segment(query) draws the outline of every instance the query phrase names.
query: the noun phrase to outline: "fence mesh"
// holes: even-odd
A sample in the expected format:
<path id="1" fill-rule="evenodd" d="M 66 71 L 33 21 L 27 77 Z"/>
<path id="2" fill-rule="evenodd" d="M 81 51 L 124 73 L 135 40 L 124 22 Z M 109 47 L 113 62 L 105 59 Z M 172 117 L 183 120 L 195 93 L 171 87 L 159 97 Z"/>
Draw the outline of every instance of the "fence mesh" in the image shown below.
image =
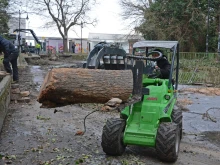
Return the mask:
<path id="1" fill-rule="evenodd" d="M 186 53 L 182 52 L 181 54 L 180 52 L 180 61 L 179 80 L 179 84 L 202 84 L 207 85 L 207 84 L 218 87 L 220 86 L 220 77 L 219 75 L 220 63 L 218 59 L 218 55 L 215 53 L 208 53 L 210 54 L 202 53 Z"/>

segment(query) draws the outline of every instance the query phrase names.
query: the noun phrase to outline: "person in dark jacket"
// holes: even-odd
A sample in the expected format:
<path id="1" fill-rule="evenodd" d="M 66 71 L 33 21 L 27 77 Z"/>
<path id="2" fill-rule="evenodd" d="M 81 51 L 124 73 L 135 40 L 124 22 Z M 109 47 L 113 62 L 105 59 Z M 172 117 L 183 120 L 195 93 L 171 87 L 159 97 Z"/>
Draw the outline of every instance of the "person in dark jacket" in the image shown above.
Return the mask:
<path id="1" fill-rule="evenodd" d="M 3 61 L 4 67 L 7 73 L 13 74 L 13 81 L 16 82 L 18 81 L 18 73 L 17 60 L 19 53 L 18 51 L 12 43 L 6 39 L 1 36 L 0 37 L 0 52 L 3 52 L 4 54 L 4 59 Z M 11 69 L 10 62 L 12 66 L 12 69 Z M 12 70 L 13 69 L 13 72 Z"/>
<path id="2" fill-rule="evenodd" d="M 72 45 L 72 52 L 75 53 L 75 48 L 76 46 L 74 42 Z"/>
<path id="3" fill-rule="evenodd" d="M 170 72 L 171 66 L 171 65 L 168 61 L 166 57 L 167 56 L 162 55 L 164 56 L 156 62 L 155 71 L 157 73 L 157 77 L 160 78 L 165 79 L 169 79 Z M 159 56 L 159 53 L 154 52 L 156 53 L 152 54 L 153 58 L 155 58 Z M 163 52 L 159 49 L 155 49 L 154 51 L 161 52 L 161 53 Z"/>

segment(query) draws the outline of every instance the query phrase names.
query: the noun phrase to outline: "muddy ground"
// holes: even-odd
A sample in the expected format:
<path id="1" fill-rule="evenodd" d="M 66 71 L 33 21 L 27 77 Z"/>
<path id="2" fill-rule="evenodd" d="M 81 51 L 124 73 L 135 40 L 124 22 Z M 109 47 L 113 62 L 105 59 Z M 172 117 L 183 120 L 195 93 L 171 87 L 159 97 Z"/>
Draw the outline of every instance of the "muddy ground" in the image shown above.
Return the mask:
<path id="1" fill-rule="evenodd" d="M 29 90 L 31 93 L 30 97 L 31 99 L 30 103 L 23 103 L 11 102 L 8 113 L 0 137 L 0 165 L 8 164 L 19 165 L 73 165 L 77 164 L 90 165 L 97 165 L 101 164 L 108 165 L 158 165 L 167 164 L 158 160 L 154 149 L 150 148 L 134 146 L 128 146 L 123 156 L 118 157 L 106 156 L 101 147 L 101 139 L 102 129 L 107 118 L 119 117 L 118 112 L 96 112 L 87 117 L 86 122 L 86 133 L 82 136 L 77 136 L 76 133 L 84 130 L 84 120 L 85 116 L 97 108 L 99 105 L 86 104 L 78 105 L 72 105 L 63 107 L 48 109 L 40 108 L 40 104 L 36 100 L 41 84 L 47 71 L 53 67 L 57 67 L 61 65 L 68 65 L 72 67 L 81 67 L 81 62 L 69 59 L 60 59 L 47 65 L 40 66 L 35 62 L 31 64 L 24 70 L 19 69 L 20 80 L 19 84 L 21 90 Z M 179 159 L 173 164 L 180 165 L 220 165 L 220 125 L 219 96 L 211 96 L 190 92 L 184 92 L 184 89 L 179 95 L 179 103 L 177 108 L 183 109 L 183 131 L 184 133 L 180 148 Z M 208 111 L 209 117 L 204 115 L 208 109 L 214 107 L 216 107 Z M 181 89 L 189 87 L 186 86 L 180 86 Z"/>

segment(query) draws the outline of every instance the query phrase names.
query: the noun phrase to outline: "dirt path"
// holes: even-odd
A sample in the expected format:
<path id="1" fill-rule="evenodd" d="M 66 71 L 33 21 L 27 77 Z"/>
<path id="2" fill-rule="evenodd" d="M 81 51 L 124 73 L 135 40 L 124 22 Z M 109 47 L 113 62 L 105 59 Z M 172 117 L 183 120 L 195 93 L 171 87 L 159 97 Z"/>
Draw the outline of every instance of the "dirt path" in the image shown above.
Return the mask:
<path id="1" fill-rule="evenodd" d="M 62 107 L 54 109 L 41 109 L 39 104 L 36 99 L 41 82 L 46 72 L 50 67 L 44 67 L 45 69 L 38 67 L 29 66 L 26 70 L 20 73 L 20 88 L 31 91 L 31 102 L 27 104 L 25 103 L 11 103 L 10 106 L 9 112 L 6 118 L 3 129 L 0 136 L 1 156 L 0 164 L 29 165 L 65 165 L 70 164 L 97 165 L 101 164 L 108 165 L 152 165 L 150 164 L 160 165 L 164 164 L 157 159 L 154 149 L 144 147 L 132 146 L 128 146 L 123 156 L 118 157 L 106 156 L 101 147 L 101 139 L 102 129 L 107 118 L 116 117 L 120 115 L 116 112 L 110 112 L 106 113 L 98 111 L 90 115 L 86 121 L 86 133 L 82 136 L 75 135 L 77 131 L 84 130 L 83 120 L 86 115 L 96 109 L 93 105 L 88 104 L 84 105 L 75 105 Z M 179 158 L 174 164 L 179 165 L 220 165 L 220 152 L 219 131 L 214 131 L 211 137 L 217 136 L 214 140 L 203 134 L 196 132 L 186 130 L 181 143 Z"/>

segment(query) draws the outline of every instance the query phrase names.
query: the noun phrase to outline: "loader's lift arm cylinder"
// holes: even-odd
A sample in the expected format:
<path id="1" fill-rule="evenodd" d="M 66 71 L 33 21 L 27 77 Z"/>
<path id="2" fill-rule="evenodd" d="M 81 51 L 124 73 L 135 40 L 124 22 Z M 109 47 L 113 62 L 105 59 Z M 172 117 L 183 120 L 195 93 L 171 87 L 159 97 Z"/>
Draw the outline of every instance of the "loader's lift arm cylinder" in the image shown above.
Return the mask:
<path id="1" fill-rule="evenodd" d="M 14 32 L 20 32 L 18 31 L 26 33 L 28 31 L 30 31 L 35 40 L 38 44 L 41 44 L 40 40 L 38 38 L 32 29 L 15 29 Z M 43 45 L 41 45 L 41 46 L 42 46 Z"/>

